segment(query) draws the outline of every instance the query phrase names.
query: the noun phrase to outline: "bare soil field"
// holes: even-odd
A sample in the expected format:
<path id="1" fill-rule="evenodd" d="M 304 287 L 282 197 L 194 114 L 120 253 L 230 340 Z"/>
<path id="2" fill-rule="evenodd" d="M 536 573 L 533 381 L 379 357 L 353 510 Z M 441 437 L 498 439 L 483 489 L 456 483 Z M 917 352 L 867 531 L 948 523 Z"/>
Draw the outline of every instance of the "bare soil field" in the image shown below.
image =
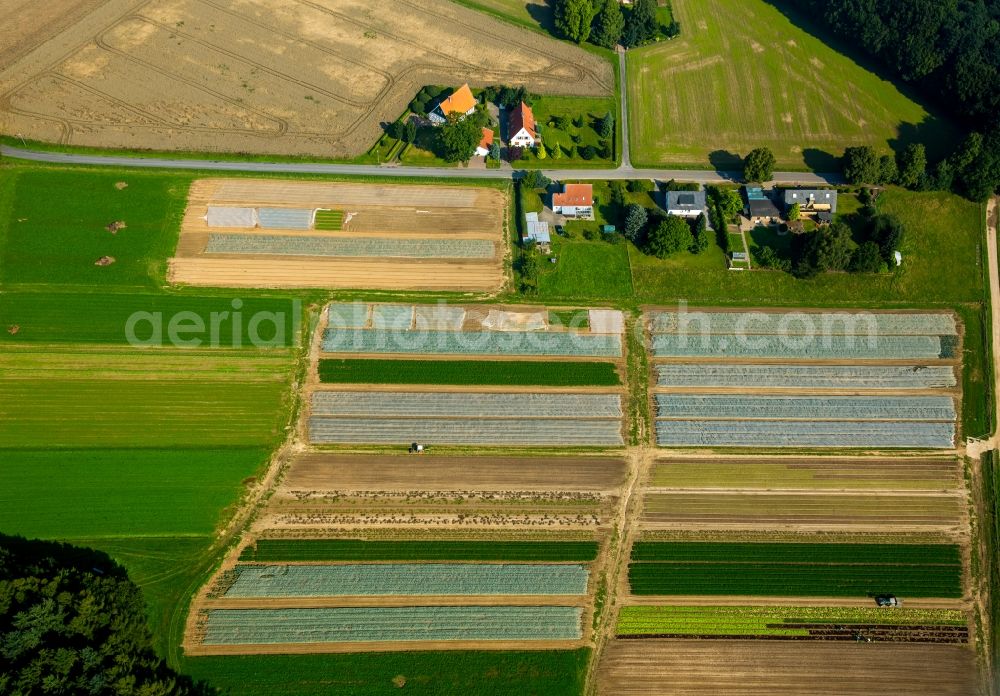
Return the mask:
<path id="1" fill-rule="evenodd" d="M 170 262 L 169 278 L 172 282 L 195 285 L 246 287 L 347 288 L 377 288 L 399 290 L 454 290 L 493 291 L 503 284 L 505 193 L 491 188 L 209 179 L 192 183 L 175 256 Z M 402 256 L 322 256 L 208 252 L 209 242 L 229 235 L 274 237 L 291 242 L 302 237 L 348 240 L 482 240 L 494 246 L 491 258 L 418 258 Z M 345 221 L 339 231 L 209 227 L 208 220 L 209 206 L 220 207 L 297 209 L 302 210 L 333 209 L 343 213 Z"/>
<path id="2" fill-rule="evenodd" d="M 724 694 L 728 696 L 834 696 L 866 696 L 873 694 L 908 696 L 968 696 L 977 692 L 975 653 L 970 647 L 954 645 L 843 644 L 839 645 L 789 644 L 772 641 L 684 641 L 651 639 L 612 641 L 604 653 L 599 668 L 599 693 L 609 696 L 645 696 L 649 694 L 685 696 Z"/>
<path id="3" fill-rule="evenodd" d="M 522 490 L 537 491 L 567 490 L 588 491 L 605 491 L 617 488 L 625 479 L 625 463 L 618 459 L 598 457 L 550 458 L 449 457 L 425 455 L 415 458 L 411 456 L 384 457 L 317 452 L 308 452 L 295 457 L 282 483 L 279 495 L 286 495 L 294 491 L 461 491 L 465 490 L 496 491 Z"/>
<path id="4" fill-rule="evenodd" d="M 419 88 L 427 84 L 524 84 L 534 92 L 586 96 L 609 96 L 615 84 L 609 63 L 585 51 L 444 0 L 367 3 L 360 0 L 249 0 L 237 4 L 208 0 L 70 0 L 48 4 L 11 0 L 0 5 L 0 17 L 25 30 L 8 32 L 0 44 L 0 123 L 5 132 L 72 145 L 190 150 L 337 157 L 353 157 L 366 151 L 380 135 L 382 122 L 396 119 Z"/>

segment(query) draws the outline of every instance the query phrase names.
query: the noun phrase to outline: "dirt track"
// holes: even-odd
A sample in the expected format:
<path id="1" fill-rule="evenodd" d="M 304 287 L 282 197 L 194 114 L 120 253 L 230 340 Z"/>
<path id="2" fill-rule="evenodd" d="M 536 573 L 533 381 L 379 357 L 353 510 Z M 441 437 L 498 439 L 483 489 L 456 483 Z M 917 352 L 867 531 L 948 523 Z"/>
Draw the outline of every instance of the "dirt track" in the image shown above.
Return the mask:
<path id="1" fill-rule="evenodd" d="M 614 81 L 610 64 L 585 51 L 444 0 L 369 3 L 362 0 L 249 0 L 237 4 L 211 0 L 65 0 L 42 3 L 8 0 L 0 9 L 7 26 L 26 27 L 0 45 L 0 101 L 3 130 L 30 138 L 101 147 L 164 148 L 191 150 L 352 157 L 367 151 L 381 134 L 381 122 L 395 120 L 423 84 L 524 84 L 537 93 L 604 96 L 613 93 Z"/>

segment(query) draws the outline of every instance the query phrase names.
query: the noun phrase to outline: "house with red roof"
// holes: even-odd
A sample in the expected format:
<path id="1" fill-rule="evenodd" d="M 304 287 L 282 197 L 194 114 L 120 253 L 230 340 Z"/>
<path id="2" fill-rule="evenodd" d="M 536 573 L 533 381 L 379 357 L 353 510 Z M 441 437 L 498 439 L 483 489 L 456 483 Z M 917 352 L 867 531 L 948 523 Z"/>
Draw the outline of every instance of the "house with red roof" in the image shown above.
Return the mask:
<path id="1" fill-rule="evenodd" d="M 536 123 L 531 109 L 526 103 L 522 102 L 518 106 L 511 110 L 508 120 L 508 145 L 512 147 L 526 148 L 534 147 L 540 143 L 538 136 Z"/>
<path id="2" fill-rule="evenodd" d="M 494 141 L 495 136 L 493 129 L 484 127 L 482 130 L 482 136 L 479 144 L 475 152 L 477 156 L 485 157 L 489 155 L 490 148 Z"/>
<path id="3" fill-rule="evenodd" d="M 562 192 L 552 194 L 552 209 L 554 213 L 562 215 L 567 218 L 594 220 L 593 205 L 593 186 L 589 184 L 564 184 Z"/>

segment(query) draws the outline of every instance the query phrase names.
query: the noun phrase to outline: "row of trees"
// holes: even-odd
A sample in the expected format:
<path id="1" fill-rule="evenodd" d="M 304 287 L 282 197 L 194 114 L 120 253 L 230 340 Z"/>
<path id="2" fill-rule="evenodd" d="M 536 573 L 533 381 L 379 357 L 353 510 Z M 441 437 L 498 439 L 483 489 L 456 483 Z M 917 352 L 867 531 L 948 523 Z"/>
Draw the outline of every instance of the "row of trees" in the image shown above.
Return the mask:
<path id="1" fill-rule="evenodd" d="M 791 0 L 792 4 L 821 19 L 824 25 L 882 61 L 904 81 L 915 85 L 937 101 L 941 107 L 967 125 L 970 133 L 954 154 L 933 168 L 918 185 L 951 188 L 975 200 L 985 199 L 1000 186 L 1000 0 L 864 0 Z M 870 162 L 864 178 L 873 178 Z"/>
<path id="2" fill-rule="evenodd" d="M 606 48 L 613 48 L 620 43 L 628 48 L 640 46 L 653 40 L 662 31 L 670 37 L 679 34 L 679 27 L 675 21 L 668 27 L 660 27 L 657 17 L 657 0 L 635 0 L 627 12 L 623 10 L 619 0 L 555 0 L 554 23 L 557 30 L 564 38 L 580 43 L 587 41 Z"/>

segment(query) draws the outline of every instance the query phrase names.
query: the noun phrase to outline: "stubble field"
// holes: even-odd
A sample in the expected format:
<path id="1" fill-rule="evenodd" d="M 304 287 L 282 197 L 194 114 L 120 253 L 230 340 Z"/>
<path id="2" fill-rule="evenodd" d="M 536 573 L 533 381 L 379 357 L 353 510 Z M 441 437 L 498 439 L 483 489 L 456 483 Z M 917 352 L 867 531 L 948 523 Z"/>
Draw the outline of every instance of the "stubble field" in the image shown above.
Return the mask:
<path id="1" fill-rule="evenodd" d="M 45 141 L 101 147 L 162 148 L 164 142 L 179 150 L 354 157 L 366 151 L 380 136 L 382 122 L 394 120 L 420 87 L 427 84 L 526 84 L 533 92 L 604 97 L 614 89 L 609 64 L 575 47 L 527 31 L 446 1 L 383 3 L 340 0 L 225 3 L 208 0 L 119 0 L 105 3 L 59 2 L 75 19 L 60 32 L 51 31 L 51 13 L 30 12 L 27 21 L 39 41 L 0 44 L 0 56 L 9 66 L 0 76 L 0 111 L 5 132 Z"/>

